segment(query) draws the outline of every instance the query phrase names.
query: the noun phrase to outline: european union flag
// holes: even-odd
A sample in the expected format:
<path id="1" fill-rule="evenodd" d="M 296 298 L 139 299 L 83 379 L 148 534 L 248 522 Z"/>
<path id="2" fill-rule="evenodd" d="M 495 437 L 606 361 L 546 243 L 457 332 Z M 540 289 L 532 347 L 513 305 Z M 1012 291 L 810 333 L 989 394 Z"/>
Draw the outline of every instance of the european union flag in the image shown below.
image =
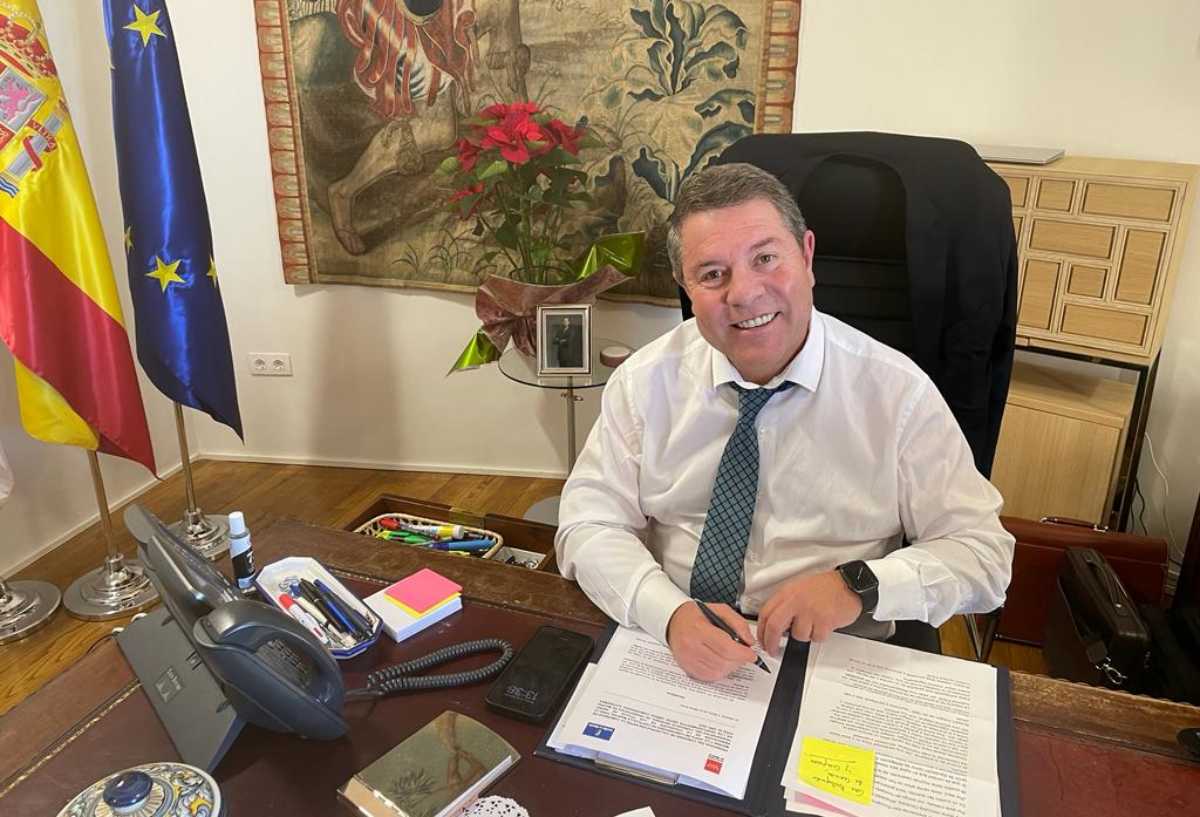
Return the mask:
<path id="1" fill-rule="evenodd" d="M 174 401 L 201 410 L 242 434 L 229 338 L 213 252 L 209 219 L 172 29 L 164 0 L 104 0 L 104 13 L 111 54 L 114 121 L 122 202 L 125 220 L 124 239 L 135 317 L 138 360 L 155 386 Z"/>

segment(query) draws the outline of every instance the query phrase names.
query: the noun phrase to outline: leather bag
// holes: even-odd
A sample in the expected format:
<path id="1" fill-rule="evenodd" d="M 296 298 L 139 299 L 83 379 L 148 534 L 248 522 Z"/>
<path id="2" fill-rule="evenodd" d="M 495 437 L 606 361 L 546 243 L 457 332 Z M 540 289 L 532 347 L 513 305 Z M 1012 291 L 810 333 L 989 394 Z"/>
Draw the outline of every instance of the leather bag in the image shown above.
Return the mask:
<path id="1" fill-rule="evenodd" d="M 1051 676 L 1134 692 L 1139 688 L 1149 659 L 1150 635 L 1147 626 L 1121 581 L 1100 553 L 1090 548 L 1072 548 L 1067 550 L 1058 574 L 1055 590 L 1050 596 L 1043 652 Z"/>

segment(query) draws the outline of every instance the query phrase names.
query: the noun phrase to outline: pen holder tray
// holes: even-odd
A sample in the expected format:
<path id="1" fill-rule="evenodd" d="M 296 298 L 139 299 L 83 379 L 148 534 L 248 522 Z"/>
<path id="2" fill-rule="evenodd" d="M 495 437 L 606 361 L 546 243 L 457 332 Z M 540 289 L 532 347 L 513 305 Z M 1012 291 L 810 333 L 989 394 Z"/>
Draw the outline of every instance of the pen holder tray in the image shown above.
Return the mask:
<path id="1" fill-rule="evenodd" d="M 440 520 L 394 512 L 377 515 L 357 527 L 354 532 L 376 538 L 389 544 L 405 545 L 406 543 L 388 539 L 387 534 L 392 532 L 382 524 L 384 520 L 391 520 L 406 525 L 432 525 L 437 526 L 454 524 L 444 520 Z M 494 545 L 486 550 L 468 553 L 458 552 L 465 556 L 484 558 L 493 558 L 503 545 L 504 541 L 501 535 L 489 530 L 462 525 L 464 537 L 479 538 L 488 538 L 494 541 Z M 455 551 L 445 551 L 449 553 L 455 553 Z M 408 545 L 417 547 L 422 545 Z"/>
<path id="2" fill-rule="evenodd" d="M 302 578 L 311 581 L 320 580 L 342 603 L 350 607 L 370 623 L 371 635 L 367 638 L 355 637 L 352 645 L 344 646 L 333 644 L 328 648 L 335 659 L 344 660 L 352 658 L 364 652 L 377 641 L 382 628 L 380 618 L 316 560 L 308 557 L 288 557 L 264 566 L 255 577 L 255 584 L 262 597 L 277 608 L 284 609 L 279 600 L 280 594 L 288 595 L 288 589 L 294 581 Z"/>

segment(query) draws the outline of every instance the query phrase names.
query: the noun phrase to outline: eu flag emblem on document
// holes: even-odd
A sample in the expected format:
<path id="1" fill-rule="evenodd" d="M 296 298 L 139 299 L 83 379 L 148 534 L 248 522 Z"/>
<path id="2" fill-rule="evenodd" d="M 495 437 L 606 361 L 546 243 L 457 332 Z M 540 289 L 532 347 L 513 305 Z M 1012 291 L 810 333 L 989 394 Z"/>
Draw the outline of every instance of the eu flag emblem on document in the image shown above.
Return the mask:
<path id="1" fill-rule="evenodd" d="M 164 0 L 104 0 L 105 23 L 111 54 L 114 122 L 124 220 L 124 246 L 135 315 L 138 360 L 155 386 L 175 402 L 201 410 L 243 436 L 230 345 L 206 203 L 175 44 L 174 33 Z"/>

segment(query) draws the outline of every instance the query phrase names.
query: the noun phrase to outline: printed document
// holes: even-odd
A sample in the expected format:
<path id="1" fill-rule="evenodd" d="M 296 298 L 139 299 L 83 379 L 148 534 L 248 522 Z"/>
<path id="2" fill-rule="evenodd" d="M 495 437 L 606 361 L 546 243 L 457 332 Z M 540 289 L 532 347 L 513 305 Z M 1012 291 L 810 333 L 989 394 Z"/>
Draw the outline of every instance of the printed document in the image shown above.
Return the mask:
<path id="1" fill-rule="evenodd" d="M 780 661 L 760 652 L 771 673 L 747 664 L 722 681 L 707 683 L 691 679 L 678 665 L 668 648 L 640 630 L 618 627 L 599 662 L 583 676 L 547 744 L 554 749 L 662 782 L 680 783 L 743 799 L 763 723 L 779 674 Z"/>
<path id="2" fill-rule="evenodd" d="M 996 670 L 988 665 L 921 652 L 836 633 L 827 642 L 811 645 L 798 724 L 783 778 L 788 810 L 823 817 L 992 817 L 999 814 Z"/>

